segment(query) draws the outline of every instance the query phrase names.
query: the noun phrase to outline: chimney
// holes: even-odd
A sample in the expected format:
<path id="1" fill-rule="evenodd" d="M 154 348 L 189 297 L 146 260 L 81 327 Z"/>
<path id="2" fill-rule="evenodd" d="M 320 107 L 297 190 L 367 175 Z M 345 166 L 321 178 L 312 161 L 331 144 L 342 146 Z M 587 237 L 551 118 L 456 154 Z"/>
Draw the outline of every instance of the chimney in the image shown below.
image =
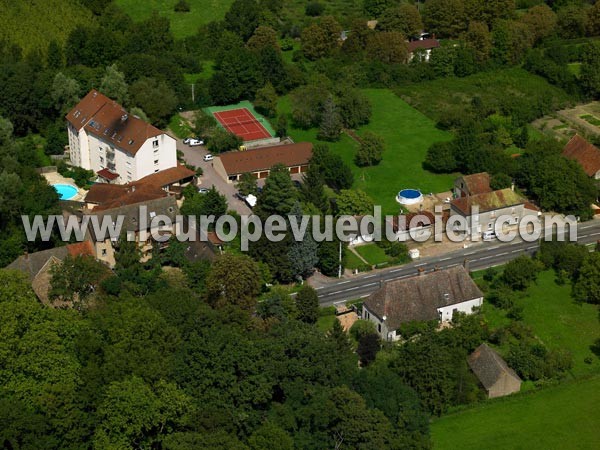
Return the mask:
<path id="1" fill-rule="evenodd" d="M 128 118 L 128 114 L 126 113 L 122 115 L 121 118 L 121 122 L 125 122 Z"/>

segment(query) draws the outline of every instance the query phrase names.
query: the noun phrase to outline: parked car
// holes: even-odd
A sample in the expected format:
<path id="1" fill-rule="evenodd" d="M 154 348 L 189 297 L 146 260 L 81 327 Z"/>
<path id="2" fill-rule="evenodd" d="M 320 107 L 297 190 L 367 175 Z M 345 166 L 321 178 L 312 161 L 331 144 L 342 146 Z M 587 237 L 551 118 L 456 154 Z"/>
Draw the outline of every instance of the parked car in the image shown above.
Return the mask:
<path id="1" fill-rule="evenodd" d="M 204 156 L 203 159 L 206 162 L 211 161 L 215 158 L 214 157 L 212 154 L 208 154 Z"/>
<path id="2" fill-rule="evenodd" d="M 193 138 L 187 137 L 189 138 L 185 138 L 183 141 L 183 143 L 187 145 L 188 144 L 189 144 L 192 139 Z"/>
<path id="3" fill-rule="evenodd" d="M 482 238 L 484 241 L 488 241 L 493 240 L 496 238 L 496 233 L 493 231 L 486 231 L 482 233 Z"/>
<path id="4" fill-rule="evenodd" d="M 198 188 L 198 193 L 203 194 L 207 194 L 209 191 L 209 189 L 207 188 Z"/>
<path id="5" fill-rule="evenodd" d="M 204 145 L 204 141 L 199 139 L 190 139 L 188 143 L 189 146 L 199 146 Z"/>

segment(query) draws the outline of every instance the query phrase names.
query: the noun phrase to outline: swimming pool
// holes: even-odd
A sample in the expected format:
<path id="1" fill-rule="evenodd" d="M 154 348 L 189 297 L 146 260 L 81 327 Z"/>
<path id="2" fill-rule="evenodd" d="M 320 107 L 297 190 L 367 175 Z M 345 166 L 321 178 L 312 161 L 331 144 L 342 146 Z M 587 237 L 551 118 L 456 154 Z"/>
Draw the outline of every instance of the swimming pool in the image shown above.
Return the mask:
<path id="1" fill-rule="evenodd" d="M 423 201 L 423 197 L 422 193 L 418 190 L 414 189 L 404 189 L 398 193 L 396 200 L 401 204 L 406 205 L 413 205 L 419 203 Z"/>
<path id="2" fill-rule="evenodd" d="M 54 184 L 53 186 L 54 188 L 57 192 L 59 196 L 60 200 L 69 200 L 73 198 L 78 193 L 78 189 L 75 187 L 71 185 L 63 184 Z"/>

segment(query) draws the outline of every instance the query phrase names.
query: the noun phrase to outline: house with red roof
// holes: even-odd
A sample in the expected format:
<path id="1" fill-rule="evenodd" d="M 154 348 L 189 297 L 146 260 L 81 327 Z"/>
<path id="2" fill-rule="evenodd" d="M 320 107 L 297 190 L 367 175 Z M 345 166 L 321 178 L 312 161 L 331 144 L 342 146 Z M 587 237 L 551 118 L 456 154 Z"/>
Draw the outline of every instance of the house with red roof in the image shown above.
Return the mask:
<path id="1" fill-rule="evenodd" d="M 149 175 L 172 168 L 177 166 L 176 140 L 157 128 L 136 116 L 130 114 L 120 105 L 96 90 L 92 90 L 66 115 L 71 164 L 93 171 L 98 175 L 98 181 L 104 183 L 123 184 L 133 182 Z"/>
<path id="2" fill-rule="evenodd" d="M 582 137 L 576 134 L 567 144 L 564 148 L 562 154 L 566 158 L 574 160 L 578 162 L 589 177 L 595 180 L 600 180 L 600 150 L 595 146 Z"/>

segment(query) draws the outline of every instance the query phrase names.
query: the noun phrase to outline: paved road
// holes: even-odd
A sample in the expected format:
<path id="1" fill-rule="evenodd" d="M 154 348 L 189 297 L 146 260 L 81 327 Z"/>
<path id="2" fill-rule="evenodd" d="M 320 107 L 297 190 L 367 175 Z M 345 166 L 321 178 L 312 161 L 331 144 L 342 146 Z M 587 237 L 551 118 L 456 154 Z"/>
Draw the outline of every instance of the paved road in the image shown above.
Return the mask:
<path id="1" fill-rule="evenodd" d="M 381 287 L 384 282 L 406 278 L 417 275 L 419 268 L 428 272 L 438 268 L 442 269 L 467 263 L 470 270 L 479 270 L 494 266 L 503 264 L 524 254 L 531 255 L 539 248 L 539 242 L 525 242 L 521 240 L 506 243 L 497 241 L 474 244 L 472 247 L 453 252 L 439 257 L 424 258 L 405 265 L 369 273 L 346 279 L 337 280 L 328 285 L 317 288 L 321 305 L 325 306 L 365 297 Z M 578 225 L 578 242 L 582 244 L 594 243 L 600 239 L 600 221 L 596 220 Z"/>
<path id="2" fill-rule="evenodd" d="M 228 183 L 220 176 L 215 171 L 211 163 L 203 161 L 203 156 L 209 153 L 204 146 L 200 146 L 190 147 L 178 139 L 177 142 L 177 149 L 183 152 L 185 161 L 190 164 L 196 167 L 202 167 L 203 173 L 199 180 L 199 186 L 210 188 L 213 186 L 221 193 L 226 196 L 228 202 L 229 208 L 234 210 L 243 215 L 250 214 L 251 210 L 244 202 L 235 197 L 237 191 L 234 184 Z"/>

